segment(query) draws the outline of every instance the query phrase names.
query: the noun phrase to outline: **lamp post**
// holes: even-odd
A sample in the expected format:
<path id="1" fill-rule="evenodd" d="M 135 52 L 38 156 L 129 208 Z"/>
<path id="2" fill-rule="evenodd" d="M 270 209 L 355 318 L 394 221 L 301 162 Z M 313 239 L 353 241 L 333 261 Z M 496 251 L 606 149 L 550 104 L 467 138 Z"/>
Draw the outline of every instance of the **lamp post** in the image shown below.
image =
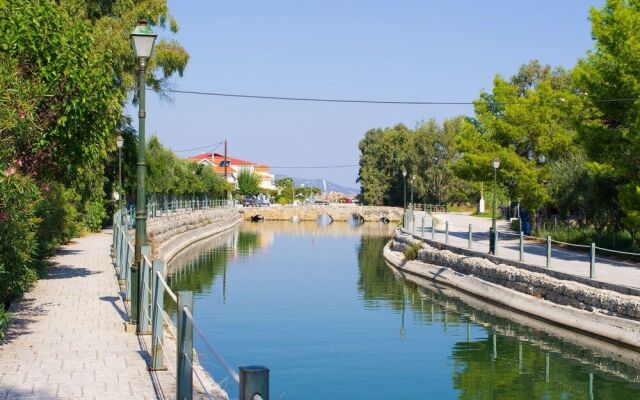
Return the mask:
<path id="1" fill-rule="evenodd" d="M 403 207 L 406 212 L 407 205 L 406 204 L 406 180 L 407 172 L 405 167 L 402 168 L 403 182 L 404 201 L 404 205 Z"/>
<path id="2" fill-rule="evenodd" d="M 493 199 L 492 227 L 490 238 L 490 252 L 495 255 L 495 251 L 496 223 L 496 207 L 497 203 L 496 199 L 497 183 L 497 169 L 499 168 L 500 162 L 499 158 L 495 158 L 492 162 L 492 164 L 494 171 Z"/>
<path id="3" fill-rule="evenodd" d="M 141 291 L 140 284 L 139 264 L 142 257 L 142 246 L 147 245 L 146 221 L 146 209 L 145 177 L 146 171 L 145 148 L 146 143 L 145 136 L 145 122 L 146 118 L 145 103 L 145 90 L 147 61 L 151 56 L 156 37 L 146 19 L 140 19 L 135 29 L 130 36 L 134 54 L 138 61 L 138 86 L 139 114 L 137 176 L 136 221 L 136 230 L 134 263 L 131 268 L 131 286 L 132 290 L 131 309 L 131 323 L 136 324 L 143 318 L 142 310 L 139 306 L 139 299 Z"/>
<path id="4" fill-rule="evenodd" d="M 414 189 L 415 175 L 411 175 L 410 180 L 411 185 L 410 190 L 410 205 L 412 213 L 413 214 L 414 207 L 413 204 L 413 195 Z"/>
<path id="5" fill-rule="evenodd" d="M 124 140 L 121 135 L 118 135 L 116 139 L 116 143 L 118 150 L 118 186 L 119 202 L 118 206 L 121 213 L 121 224 L 123 219 L 122 210 L 122 199 L 123 195 L 122 190 L 122 149 L 124 142 Z"/>

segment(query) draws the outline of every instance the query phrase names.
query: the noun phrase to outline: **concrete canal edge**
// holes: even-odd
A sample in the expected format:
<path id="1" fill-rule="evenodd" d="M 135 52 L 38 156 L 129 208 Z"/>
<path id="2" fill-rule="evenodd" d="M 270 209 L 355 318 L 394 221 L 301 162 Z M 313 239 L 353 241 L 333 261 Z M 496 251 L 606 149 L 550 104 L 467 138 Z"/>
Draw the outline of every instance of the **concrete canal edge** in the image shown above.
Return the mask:
<path id="1" fill-rule="evenodd" d="M 238 226 L 244 220 L 238 210 L 233 208 L 222 208 L 216 209 L 202 210 L 180 215 L 155 219 L 148 225 L 148 233 L 154 259 L 163 261 L 165 265 L 165 276 L 169 271 L 168 265 L 180 252 L 193 244 L 211 237 L 222 234 Z M 211 395 L 216 399 L 229 399 L 228 395 L 213 378 L 202 366 L 194 349 L 194 363 L 193 367 L 202 379 L 202 383 L 206 388 L 206 393 L 202 392 L 200 383 L 194 380 L 194 391 L 203 396 Z M 165 326 L 164 339 L 171 344 L 164 347 L 172 354 L 166 354 L 171 359 L 175 359 L 176 355 L 177 339 L 174 333 L 177 329 L 170 319 L 166 317 L 165 321 L 171 326 Z"/>
<path id="2" fill-rule="evenodd" d="M 459 255 L 447 250 L 440 250 L 397 230 L 395 237 L 384 247 L 383 254 L 386 261 L 400 272 L 412 275 L 448 286 L 488 302 L 500 305 L 517 312 L 597 338 L 640 351 L 640 297 L 628 295 L 571 281 L 565 281 L 543 274 L 521 269 L 503 264 L 496 264 L 484 258 Z M 402 252 L 411 243 L 421 243 L 421 248 L 418 252 L 417 260 L 406 261 Z"/>

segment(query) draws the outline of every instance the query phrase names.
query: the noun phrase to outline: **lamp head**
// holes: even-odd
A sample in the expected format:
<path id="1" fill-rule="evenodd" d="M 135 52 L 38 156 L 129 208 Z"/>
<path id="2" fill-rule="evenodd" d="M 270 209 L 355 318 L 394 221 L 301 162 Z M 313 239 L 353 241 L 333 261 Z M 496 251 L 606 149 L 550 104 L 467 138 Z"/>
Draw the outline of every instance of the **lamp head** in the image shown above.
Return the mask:
<path id="1" fill-rule="evenodd" d="M 116 142 L 117 148 L 122 148 L 123 146 L 124 140 L 122 136 L 120 135 L 118 135 L 116 139 Z"/>
<path id="2" fill-rule="evenodd" d="M 152 52 L 157 35 L 153 32 L 146 19 L 139 19 L 136 27 L 130 36 L 134 53 L 137 58 L 143 58 L 147 59 L 151 57 Z"/>
<path id="3" fill-rule="evenodd" d="M 402 170 L 402 174 L 404 178 L 405 176 L 406 178 L 407 174 L 406 168 L 403 167 Z"/>
<path id="4" fill-rule="evenodd" d="M 498 169 L 500 165 L 500 162 L 499 158 L 496 157 L 492 162 L 492 165 L 494 169 Z"/>

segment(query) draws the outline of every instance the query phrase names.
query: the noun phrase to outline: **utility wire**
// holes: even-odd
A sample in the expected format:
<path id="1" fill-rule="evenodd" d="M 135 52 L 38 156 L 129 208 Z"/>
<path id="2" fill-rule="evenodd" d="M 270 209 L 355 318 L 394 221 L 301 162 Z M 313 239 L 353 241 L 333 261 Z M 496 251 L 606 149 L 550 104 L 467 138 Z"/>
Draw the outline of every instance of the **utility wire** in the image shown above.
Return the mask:
<path id="1" fill-rule="evenodd" d="M 214 149 L 221 145 L 224 141 L 220 141 L 222 142 L 214 143 L 216 144 L 207 145 L 199 147 L 189 149 L 175 150 L 172 151 L 176 152 L 186 152 L 198 150 L 202 149 L 209 148 L 213 147 Z"/>
<path id="2" fill-rule="evenodd" d="M 339 103 L 372 104 L 405 105 L 474 105 L 476 102 L 468 101 L 432 101 L 388 100 L 352 99 L 330 98 L 298 97 L 257 95 L 200 91 L 185 90 L 165 89 L 164 91 L 170 93 L 199 95 L 206 96 L 237 98 L 265 100 L 287 101 L 310 102 Z M 640 100 L 640 98 L 613 98 L 611 99 L 590 99 L 594 102 L 604 102 L 608 103 L 615 102 L 632 102 Z M 567 103 L 571 102 L 563 98 L 555 100 L 550 100 L 549 103 Z M 521 102 L 496 102 L 494 103 L 505 105 L 513 105 L 524 104 Z"/>
<path id="3" fill-rule="evenodd" d="M 359 164 L 347 164 L 343 165 L 337 165 L 315 166 L 270 166 L 271 169 L 325 169 L 340 168 L 344 168 L 359 167 Z"/>

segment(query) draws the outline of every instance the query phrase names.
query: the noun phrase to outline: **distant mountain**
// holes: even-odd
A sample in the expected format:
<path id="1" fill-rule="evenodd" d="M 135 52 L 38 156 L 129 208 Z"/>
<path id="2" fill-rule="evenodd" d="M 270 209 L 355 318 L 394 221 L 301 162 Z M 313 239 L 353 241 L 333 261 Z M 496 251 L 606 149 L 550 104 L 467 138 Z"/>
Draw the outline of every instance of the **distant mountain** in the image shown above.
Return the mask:
<path id="1" fill-rule="evenodd" d="M 303 184 L 305 188 L 306 187 L 315 187 L 319 188 L 324 192 L 337 192 L 347 194 L 356 194 L 361 193 L 359 189 L 344 186 L 331 182 L 321 179 L 295 178 L 293 178 L 295 187 L 302 187 Z M 279 179 L 286 177 L 285 175 L 276 174 L 274 178 Z"/>

